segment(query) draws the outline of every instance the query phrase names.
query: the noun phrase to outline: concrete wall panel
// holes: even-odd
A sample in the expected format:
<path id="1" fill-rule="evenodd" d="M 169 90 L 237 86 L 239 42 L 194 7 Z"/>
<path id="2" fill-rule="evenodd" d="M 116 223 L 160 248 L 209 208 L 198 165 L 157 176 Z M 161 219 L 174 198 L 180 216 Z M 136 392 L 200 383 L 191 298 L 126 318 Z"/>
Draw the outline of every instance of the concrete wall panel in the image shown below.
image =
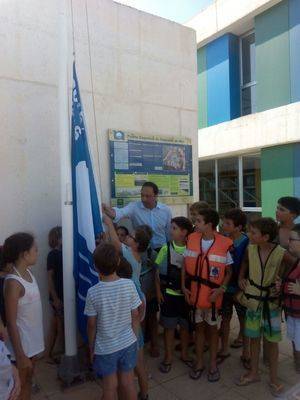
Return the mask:
<path id="1" fill-rule="evenodd" d="M 190 29 L 115 3 L 110 0 L 91 0 L 87 2 L 94 94 L 92 86 L 85 1 L 73 0 L 74 31 L 77 71 L 85 115 L 91 152 L 97 184 L 101 181 L 103 200 L 110 201 L 110 181 L 107 129 L 114 128 L 152 134 L 185 135 L 193 139 L 195 156 L 197 151 L 197 86 L 195 33 Z M 9 235 L 18 230 L 32 231 L 36 236 L 40 251 L 39 262 L 34 268 L 42 293 L 46 325 L 49 321 L 46 273 L 47 235 L 50 228 L 60 223 L 59 145 L 58 140 L 58 51 L 59 45 L 58 20 L 60 1 L 56 0 L 10 0 L 1 2 L 0 15 L 0 38 L 2 53 L 0 68 L 1 120 L 0 177 L 2 185 L 0 215 L 1 224 L 0 243 Z M 69 11 L 69 47 L 70 93 L 71 99 L 72 35 L 71 15 Z M 194 190 L 197 194 L 197 163 L 195 157 Z M 174 213 L 186 213 L 186 206 L 175 206 Z M 189 99 L 188 94 L 192 87 L 196 88 Z"/>

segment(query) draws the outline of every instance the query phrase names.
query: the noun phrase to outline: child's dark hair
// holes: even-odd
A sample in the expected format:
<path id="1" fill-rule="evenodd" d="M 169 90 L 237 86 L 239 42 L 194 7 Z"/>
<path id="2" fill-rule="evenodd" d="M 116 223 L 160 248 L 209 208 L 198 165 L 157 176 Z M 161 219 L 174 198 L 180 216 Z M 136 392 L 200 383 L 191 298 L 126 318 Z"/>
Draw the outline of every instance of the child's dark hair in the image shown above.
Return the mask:
<path id="1" fill-rule="evenodd" d="M 250 222 L 249 223 L 250 226 L 259 230 L 260 231 L 262 235 L 269 235 L 269 242 L 273 242 L 276 237 L 277 237 L 278 233 L 278 226 L 276 222 L 271 218 L 267 217 L 262 217 L 257 219 Z"/>
<path id="2" fill-rule="evenodd" d="M 205 224 L 211 223 L 213 230 L 214 228 L 215 230 L 219 223 L 219 215 L 217 211 L 213 209 L 209 208 L 207 209 L 203 209 L 199 211 L 199 215 L 200 215 L 203 217 Z"/>
<path id="3" fill-rule="evenodd" d="M 155 196 L 157 196 L 159 192 L 158 186 L 155 183 L 151 182 L 146 182 L 142 185 L 142 189 L 146 187 L 148 187 L 152 188 Z"/>
<path id="4" fill-rule="evenodd" d="M 12 235 L 6 239 L 3 245 L 3 261 L 5 264 L 10 263 L 15 263 L 24 252 L 29 251 L 32 247 L 34 243 L 34 237 L 31 233 L 20 232 Z"/>
<path id="5" fill-rule="evenodd" d="M 191 204 L 190 208 L 190 212 L 194 212 L 198 214 L 199 214 L 200 211 L 204 209 L 208 209 L 210 208 L 208 203 L 205 201 L 199 201 L 192 204 Z"/>
<path id="6" fill-rule="evenodd" d="M 53 249 L 57 247 L 58 247 L 62 238 L 62 227 L 60 226 L 56 226 L 49 231 L 48 237 L 48 241 L 49 247 Z"/>
<path id="7" fill-rule="evenodd" d="M 121 229 L 125 232 L 126 236 L 130 234 L 129 233 L 128 229 L 124 226 L 118 226 L 116 230 L 117 230 L 117 231 Z"/>
<path id="8" fill-rule="evenodd" d="M 152 229 L 147 225 L 141 225 L 137 227 L 135 231 L 135 240 L 138 244 L 138 251 L 142 253 L 146 251 L 152 238 Z"/>
<path id="9" fill-rule="evenodd" d="M 95 262 L 95 267 L 97 271 L 104 275 L 109 275 L 113 274 L 117 270 L 119 262 L 119 257 L 118 253 L 116 249 L 112 244 L 104 242 L 97 246 L 93 254 L 94 264 Z"/>
<path id="10" fill-rule="evenodd" d="M 295 224 L 293 228 L 292 227 L 292 231 L 297 233 L 298 237 L 300 237 L 300 222 L 299 224 Z"/>
<path id="11" fill-rule="evenodd" d="M 130 263 L 123 257 L 121 255 L 120 260 L 120 262 L 118 266 L 116 271 L 118 276 L 121 278 L 131 279 L 132 275 L 132 267 Z"/>
<path id="12" fill-rule="evenodd" d="M 246 227 L 247 223 L 247 218 L 246 214 L 240 209 L 238 208 L 234 208 L 225 212 L 224 217 L 226 219 L 232 220 L 233 223 L 235 227 L 237 227 L 241 226 L 241 230 L 244 231 Z"/>
<path id="13" fill-rule="evenodd" d="M 172 223 L 176 224 L 180 229 L 185 230 L 187 231 L 187 235 L 188 235 L 193 232 L 193 226 L 191 222 L 188 218 L 181 216 L 180 216 L 172 219 L 171 222 Z"/>
<path id="14" fill-rule="evenodd" d="M 298 216 L 300 215 L 300 199 L 296 197 L 288 196 L 284 197 L 281 197 L 278 201 L 278 203 L 282 206 L 286 208 L 292 213 Z"/>

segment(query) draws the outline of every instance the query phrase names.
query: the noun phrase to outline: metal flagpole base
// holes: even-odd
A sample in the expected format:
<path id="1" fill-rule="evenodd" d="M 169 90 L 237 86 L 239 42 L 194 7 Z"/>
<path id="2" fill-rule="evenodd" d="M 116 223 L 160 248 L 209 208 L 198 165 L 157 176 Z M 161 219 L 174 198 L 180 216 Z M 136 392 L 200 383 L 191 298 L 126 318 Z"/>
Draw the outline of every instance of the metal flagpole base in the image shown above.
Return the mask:
<path id="1" fill-rule="evenodd" d="M 67 388 L 85 382 L 85 375 L 80 366 L 78 355 L 71 356 L 63 355 L 60 364 L 58 368 L 58 377 L 61 379 L 63 388 Z"/>

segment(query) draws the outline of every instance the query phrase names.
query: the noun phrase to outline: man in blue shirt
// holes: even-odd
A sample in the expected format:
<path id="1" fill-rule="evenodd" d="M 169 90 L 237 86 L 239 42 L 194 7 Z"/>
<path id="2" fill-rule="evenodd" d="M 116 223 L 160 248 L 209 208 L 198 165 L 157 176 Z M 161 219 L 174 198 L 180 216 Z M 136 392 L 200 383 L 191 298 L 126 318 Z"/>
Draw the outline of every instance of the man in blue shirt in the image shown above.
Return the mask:
<path id="1" fill-rule="evenodd" d="M 140 225 L 147 225 L 151 227 L 153 234 L 151 242 L 151 247 L 155 250 L 159 250 L 169 239 L 170 224 L 172 216 L 170 208 L 166 205 L 157 201 L 158 193 L 158 188 L 156 184 L 151 182 L 145 182 L 142 187 L 141 192 L 141 201 L 132 202 L 123 208 L 111 208 L 106 205 L 103 205 L 104 210 L 108 215 L 112 217 L 115 223 L 119 221 L 123 218 L 130 218 L 134 229 Z"/>

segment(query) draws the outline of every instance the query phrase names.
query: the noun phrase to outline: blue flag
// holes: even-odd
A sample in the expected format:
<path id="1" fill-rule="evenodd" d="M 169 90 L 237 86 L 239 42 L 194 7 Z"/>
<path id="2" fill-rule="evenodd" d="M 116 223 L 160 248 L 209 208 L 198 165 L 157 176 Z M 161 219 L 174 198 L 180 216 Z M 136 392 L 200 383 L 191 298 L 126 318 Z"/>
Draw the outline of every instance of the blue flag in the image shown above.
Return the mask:
<path id="1" fill-rule="evenodd" d="M 75 62 L 73 68 L 72 114 L 72 175 L 73 197 L 74 252 L 74 277 L 76 286 L 77 308 L 77 319 L 79 330 L 85 341 L 87 337 L 86 326 L 86 318 L 83 313 L 85 304 L 86 295 L 89 288 L 98 282 L 98 275 L 94 268 L 93 259 L 92 255 L 95 248 L 95 239 L 98 234 L 103 232 L 103 228 L 98 199 L 88 145 L 83 111 L 76 72 Z"/>

